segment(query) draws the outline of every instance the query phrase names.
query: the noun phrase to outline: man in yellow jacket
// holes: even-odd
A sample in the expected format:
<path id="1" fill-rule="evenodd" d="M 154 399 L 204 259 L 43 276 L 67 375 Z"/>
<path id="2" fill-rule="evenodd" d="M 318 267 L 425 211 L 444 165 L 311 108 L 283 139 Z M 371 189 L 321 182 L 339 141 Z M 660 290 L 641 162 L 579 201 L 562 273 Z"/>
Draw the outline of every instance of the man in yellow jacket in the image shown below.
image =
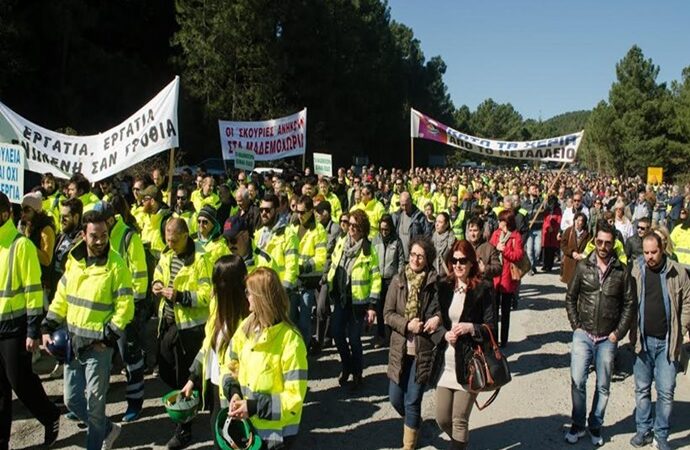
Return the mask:
<path id="1" fill-rule="evenodd" d="M 162 380 L 173 389 L 177 389 L 187 381 L 190 367 L 203 342 L 204 336 L 204 327 L 209 315 L 209 304 L 211 297 L 211 266 L 208 259 L 208 254 L 190 238 L 188 229 L 184 220 L 180 218 L 172 218 L 167 222 L 165 230 L 167 249 L 162 255 L 154 273 L 152 288 L 152 293 L 161 299 L 159 309 L 159 373 Z M 186 447 L 191 441 L 191 423 L 179 425 L 166 447 L 170 449 L 180 449 Z"/>
<path id="2" fill-rule="evenodd" d="M 361 188 L 361 201 L 352 208 L 350 212 L 360 209 L 364 211 L 368 218 L 370 226 L 370 231 L 368 237 L 372 241 L 378 232 L 379 221 L 385 212 L 385 208 L 381 202 L 374 197 L 374 189 L 372 185 L 367 184 Z"/>
<path id="3" fill-rule="evenodd" d="M 288 224 L 284 218 L 278 219 L 277 210 L 280 200 L 273 194 L 266 194 L 261 202 L 260 211 L 262 226 L 254 232 L 254 238 L 256 267 L 270 267 L 278 274 L 283 287 L 291 293 L 295 290 L 299 271 L 298 252 L 298 239 L 297 234 L 288 229 Z"/>
<path id="4" fill-rule="evenodd" d="M 144 395 L 144 357 L 142 346 L 146 323 L 150 315 L 149 301 L 147 300 L 148 276 L 145 251 L 140 237 L 137 231 L 127 226 L 120 215 L 115 215 L 113 208 L 109 203 L 101 201 L 94 206 L 94 211 L 99 211 L 105 216 L 110 235 L 110 243 L 111 249 L 117 252 L 124 260 L 132 278 L 133 294 L 135 309 L 133 320 L 125 327 L 125 332 L 118 341 L 118 348 L 123 361 L 126 365 L 127 375 L 127 385 L 125 395 L 127 402 L 127 409 L 122 419 L 123 422 L 131 422 L 138 418 L 142 410 Z"/>
<path id="5" fill-rule="evenodd" d="M 299 216 L 299 224 L 296 229 L 299 241 L 298 248 L 299 274 L 299 294 L 290 298 L 290 319 L 298 325 L 306 346 L 310 345 L 312 334 L 312 328 L 311 313 L 316 301 L 315 292 L 324 269 L 327 257 L 327 245 L 328 237 L 322 225 L 316 220 L 312 198 L 307 195 L 302 195 L 298 200 L 296 212 Z"/>
<path id="6" fill-rule="evenodd" d="M 39 347 L 40 339 L 40 322 L 43 311 L 43 295 L 41 287 L 41 272 L 36 249 L 31 241 L 19 233 L 13 222 L 11 205 L 7 196 L 0 191 L 0 262 L 0 284 L 5 290 L 0 291 L 0 378 L 4 381 L 0 382 L 0 449 L 8 449 L 9 445 L 12 415 L 12 391 L 45 428 L 44 443 L 48 447 L 56 441 L 59 428 L 59 410 L 47 397 L 40 380 L 32 369 L 32 352 Z"/>
<path id="7" fill-rule="evenodd" d="M 86 449 L 110 449 L 120 433 L 120 426 L 110 421 L 105 414 L 106 399 L 109 383 L 112 356 L 118 340 L 133 317 L 134 309 L 131 276 L 124 260 L 110 248 L 108 230 L 105 217 L 100 212 L 90 211 L 83 215 L 83 242 L 76 246 L 70 253 L 65 272 L 58 285 L 57 291 L 42 325 L 43 341 L 45 347 L 52 343 L 51 333 L 65 324 L 70 334 L 74 357 L 65 363 L 64 376 L 64 393 L 66 405 L 80 420 L 88 425 Z"/>

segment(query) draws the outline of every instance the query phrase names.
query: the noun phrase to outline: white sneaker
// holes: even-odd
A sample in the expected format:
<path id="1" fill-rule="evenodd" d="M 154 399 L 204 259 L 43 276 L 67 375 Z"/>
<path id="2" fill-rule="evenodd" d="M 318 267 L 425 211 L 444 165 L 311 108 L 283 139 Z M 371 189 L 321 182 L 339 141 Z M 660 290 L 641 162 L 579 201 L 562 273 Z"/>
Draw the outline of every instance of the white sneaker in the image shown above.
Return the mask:
<path id="1" fill-rule="evenodd" d="M 570 429 L 564 436 L 565 441 L 571 444 L 577 443 L 580 438 L 584 437 L 586 433 L 584 429 L 580 429 L 573 425 Z"/>
<path id="2" fill-rule="evenodd" d="M 116 440 L 119 436 L 121 431 L 121 426 L 115 423 L 111 423 L 112 427 L 110 433 L 106 437 L 102 445 L 102 450 L 110 450 Z"/>
<path id="3" fill-rule="evenodd" d="M 591 439 L 592 444 L 596 447 L 604 445 L 603 444 L 603 438 L 601 434 L 601 430 L 594 430 L 590 429 L 589 431 Z"/>

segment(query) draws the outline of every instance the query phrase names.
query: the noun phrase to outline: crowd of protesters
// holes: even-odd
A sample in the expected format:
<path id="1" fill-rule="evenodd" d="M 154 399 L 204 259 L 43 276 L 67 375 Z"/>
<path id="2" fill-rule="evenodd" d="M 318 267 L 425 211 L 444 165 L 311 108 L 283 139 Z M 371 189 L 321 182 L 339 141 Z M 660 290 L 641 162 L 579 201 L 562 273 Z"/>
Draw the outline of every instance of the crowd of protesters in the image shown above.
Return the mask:
<path id="1" fill-rule="evenodd" d="M 335 345 L 341 362 L 339 384 L 355 393 L 365 384 L 362 334 L 372 326 L 375 347 L 389 347 L 390 402 L 403 418 L 402 448 L 415 449 L 421 424 L 421 402 L 426 388 L 435 387 L 437 424 L 451 438 L 450 449 L 468 448 L 470 414 L 478 394 L 468 391 L 466 359 L 487 324 L 503 348 L 510 345 L 510 312 L 519 307 L 521 277 L 560 268 L 561 281 L 567 285 L 566 310 L 574 331 L 571 356 L 573 423 L 564 440 L 573 444 L 588 431 L 595 446 L 604 443 L 601 432 L 617 343 L 629 333 L 636 352 L 636 447 L 652 443 L 665 450 L 680 348 L 690 329 L 690 218 L 690 186 L 647 185 L 640 179 L 543 170 L 426 168 L 406 170 L 371 167 L 339 169 L 333 177 L 314 176 L 308 171 L 230 172 L 219 177 L 186 169 L 170 180 L 160 168 L 142 177 L 116 176 L 93 184 L 79 173 L 64 181 L 48 173 L 16 206 L 0 193 L 0 257 L 9 262 L 0 269 L 0 282 L 8 285 L 0 298 L 0 450 L 9 448 L 13 390 L 45 427 L 45 445 L 56 443 L 61 418 L 32 371 L 31 362 L 56 346 L 58 330 L 67 330 L 69 351 L 50 376 L 63 378 L 67 419 L 84 424 L 87 449 L 111 448 L 126 426 L 109 421 L 104 409 L 113 359 L 121 359 L 127 379 L 125 423 L 138 420 L 142 415 L 146 374 L 153 374 L 188 397 L 199 390 L 214 426 L 220 409 L 236 419 L 248 419 L 266 448 L 291 448 L 298 433 L 307 387 L 309 362 L 317 361 L 324 347 Z M 177 425 L 166 447 L 179 450 L 193 443 L 192 422 Z M 589 365 L 594 365 L 597 379 L 594 407 L 587 424 L 585 387 Z M 659 396 L 654 414 L 649 399 L 653 379 Z M 157 322 L 155 340 L 145 337 L 148 322 Z M 527 273 L 514 273 L 527 262 Z"/>

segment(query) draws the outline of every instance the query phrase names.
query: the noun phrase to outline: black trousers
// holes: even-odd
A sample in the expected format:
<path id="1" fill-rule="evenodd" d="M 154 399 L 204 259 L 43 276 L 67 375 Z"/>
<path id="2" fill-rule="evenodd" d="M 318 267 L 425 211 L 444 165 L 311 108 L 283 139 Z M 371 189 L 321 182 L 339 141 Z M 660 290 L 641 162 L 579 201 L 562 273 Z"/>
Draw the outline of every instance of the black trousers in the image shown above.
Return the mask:
<path id="1" fill-rule="evenodd" d="M 553 269 L 556 252 L 560 250 L 556 247 L 543 247 L 543 271 L 549 271 Z"/>
<path id="2" fill-rule="evenodd" d="M 0 338 L 0 450 L 9 448 L 12 417 L 12 390 L 28 410 L 45 426 L 50 426 L 60 415 L 58 408 L 48 398 L 38 376 L 32 371 L 32 358 L 30 353 L 26 351 L 26 337 L 16 337 L 12 338 Z"/>
<path id="3" fill-rule="evenodd" d="M 194 327 L 189 329 L 178 330 L 176 323 L 169 324 L 163 318 L 160 330 L 158 360 L 160 377 L 167 385 L 173 389 L 181 389 L 187 381 L 189 377 L 189 369 L 203 343 L 204 335 L 204 325 Z"/>
<path id="4" fill-rule="evenodd" d="M 510 321 L 511 304 L 514 297 L 512 293 L 497 292 L 495 296 L 494 311 L 494 327 L 495 333 L 499 340 L 499 342 L 503 347 L 508 343 L 508 337 Z M 499 319 L 499 309 L 500 311 L 500 322 Z"/>
<path id="5" fill-rule="evenodd" d="M 382 279 L 382 285 L 379 299 L 376 305 L 376 318 L 377 324 L 376 335 L 381 338 L 390 339 L 390 328 L 384 322 L 384 316 L 383 312 L 388 289 L 390 285 L 391 279 Z"/>

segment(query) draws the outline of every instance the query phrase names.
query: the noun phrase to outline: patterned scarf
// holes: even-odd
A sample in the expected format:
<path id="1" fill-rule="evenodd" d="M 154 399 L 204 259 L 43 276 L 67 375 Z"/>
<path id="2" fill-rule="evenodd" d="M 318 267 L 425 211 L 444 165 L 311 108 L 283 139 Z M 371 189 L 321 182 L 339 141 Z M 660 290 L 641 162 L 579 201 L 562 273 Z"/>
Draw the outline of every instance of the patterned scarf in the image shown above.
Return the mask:
<path id="1" fill-rule="evenodd" d="M 409 264 L 405 266 L 405 275 L 407 280 L 408 294 L 405 306 L 405 315 L 406 319 L 410 320 L 418 316 L 420 306 L 419 301 L 419 293 L 426 277 L 427 273 L 424 271 L 417 273 L 412 270 Z"/>

